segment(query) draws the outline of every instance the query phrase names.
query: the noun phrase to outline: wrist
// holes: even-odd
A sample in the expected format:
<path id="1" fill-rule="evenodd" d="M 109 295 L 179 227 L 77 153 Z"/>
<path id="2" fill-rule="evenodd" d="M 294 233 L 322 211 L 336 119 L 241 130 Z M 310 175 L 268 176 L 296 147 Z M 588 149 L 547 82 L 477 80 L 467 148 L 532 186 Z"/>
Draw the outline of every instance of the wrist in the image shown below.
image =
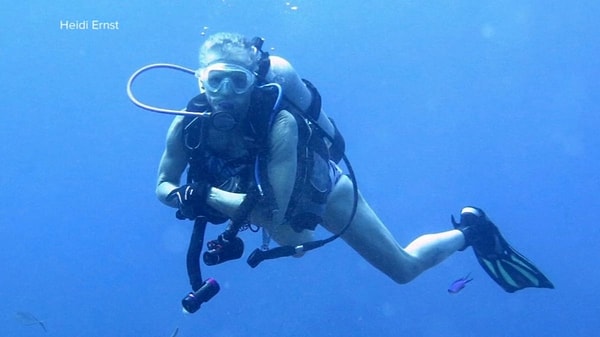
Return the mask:
<path id="1" fill-rule="evenodd" d="M 172 198 L 172 195 L 178 187 L 172 184 L 163 182 L 156 187 L 155 193 L 158 199 L 164 204 L 170 207 L 177 208 L 179 205 L 178 201 L 174 198 Z"/>
<path id="2" fill-rule="evenodd" d="M 228 192 L 214 187 L 211 187 L 207 194 L 206 205 L 230 217 L 234 214 L 237 209 L 244 199 L 245 195 L 246 194 Z"/>

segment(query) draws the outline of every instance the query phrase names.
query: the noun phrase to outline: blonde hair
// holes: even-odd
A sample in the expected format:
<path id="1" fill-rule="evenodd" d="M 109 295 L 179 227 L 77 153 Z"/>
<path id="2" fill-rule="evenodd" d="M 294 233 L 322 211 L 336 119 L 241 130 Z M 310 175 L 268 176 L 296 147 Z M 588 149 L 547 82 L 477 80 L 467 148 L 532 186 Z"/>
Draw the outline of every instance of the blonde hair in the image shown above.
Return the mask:
<path id="1" fill-rule="evenodd" d="M 205 67 L 211 63 L 220 60 L 233 61 L 246 67 L 253 72 L 258 68 L 258 63 L 260 56 L 256 49 L 242 34 L 222 32 L 209 36 L 200 48 L 199 57 L 200 67 Z"/>

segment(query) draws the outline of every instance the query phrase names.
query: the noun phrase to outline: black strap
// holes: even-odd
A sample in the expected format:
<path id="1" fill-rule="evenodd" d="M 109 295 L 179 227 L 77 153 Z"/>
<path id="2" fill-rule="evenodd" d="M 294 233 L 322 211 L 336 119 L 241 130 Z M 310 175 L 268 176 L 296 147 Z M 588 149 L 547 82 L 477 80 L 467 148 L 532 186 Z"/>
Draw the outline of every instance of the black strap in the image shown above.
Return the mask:
<path id="1" fill-rule="evenodd" d="M 260 54 L 260 58 L 258 62 L 258 66 L 257 75 L 259 81 L 266 82 L 266 79 L 265 79 L 270 67 L 269 53 L 262 50 L 263 42 L 264 44 L 264 39 L 260 37 L 254 37 L 249 41 L 250 45 L 256 48 L 256 52 Z"/>
<path id="2" fill-rule="evenodd" d="M 311 104 L 304 113 L 309 117 L 316 121 L 318 120 L 321 112 L 322 104 L 322 99 L 318 90 L 310 81 L 306 79 L 301 79 L 310 92 L 312 97 Z M 301 111 L 303 110 L 296 107 Z"/>

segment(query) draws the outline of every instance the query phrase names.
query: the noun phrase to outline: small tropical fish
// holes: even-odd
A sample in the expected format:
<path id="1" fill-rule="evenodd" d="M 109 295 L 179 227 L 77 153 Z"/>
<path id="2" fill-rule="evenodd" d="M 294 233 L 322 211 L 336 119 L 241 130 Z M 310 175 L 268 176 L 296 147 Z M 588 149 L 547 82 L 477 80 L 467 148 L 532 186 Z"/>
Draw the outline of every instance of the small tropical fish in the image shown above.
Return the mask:
<path id="1" fill-rule="evenodd" d="M 48 331 L 47 330 L 43 322 L 38 319 L 32 314 L 28 312 L 24 312 L 18 311 L 20 312 L 16 312 L 16 318 L 21 321 L 21 323 L 27 326 L 32 325 L 38 325 L 38 324 L 43 328 L 46 333 Z"/>
<path id="2" fill-rule="evenodd" d="M 468 278 L 470 277 L 470 273 L 465 276 L 455 281 L 449 286 L 448 291 L 449 293 L 454 294 L 458 293 L 459 292 L 464 288 L 465 288 L 466 284 L 472 281 L 474 279 L 472 278 Z"/>

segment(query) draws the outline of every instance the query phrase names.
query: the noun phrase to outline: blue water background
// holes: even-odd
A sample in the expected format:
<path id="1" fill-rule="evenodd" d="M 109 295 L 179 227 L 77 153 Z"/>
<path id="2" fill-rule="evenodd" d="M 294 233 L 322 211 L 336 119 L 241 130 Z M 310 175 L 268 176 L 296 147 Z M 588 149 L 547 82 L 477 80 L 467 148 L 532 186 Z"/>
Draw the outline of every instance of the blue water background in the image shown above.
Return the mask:
<path id="1" fill-rule="evenodd" d="M 6 4 L 0 22 L 0 156 L 2 160 L 0 218 L 0 336 L 169 336 L 177 326 L 181 337 L 298 336 L 593 336 L 600 329 L 598 284 L 600 185 L 600 32 L 597 24 L 599 1 L 370 1 L 165 1 L 32 1 Z M 459 253 L 407 285 L 399 286 L 366 263 L 340 240 L 299 259 L 280 259 L 250 269 L 242 259 L 203 270 L 222 284 L 222 291 L 194 315 L 181 315 L 179 301 L 188 290 L 184 256 L 191 225 L 177 220 L 154 196 L 156 171 L 170 117 L 139 110 L 128 101 L 124 86 L 131 72 L 148 63 L 170 62 L 196 68 L 198 48 L 207 32 L 230 31 L 266 37 L 265 49 L 288 59 L 302 76 L 311 79 L 321 92 L 325 109 L 343 130 L 363 194 L 400 242 L 405 245 L 420 234 L 450 229 L 449 217 L 466 204 L 483 207 L 513 245 L 534 261 L 556 285 L 556 290 L 529 289 L 515 294 L 504 293 L 478 266 L 471 251 Z M 165 69 L 141 77 L 135 89 L 143 101 L 180 109 L 197 90 L 193 77 Z M 60 30 L 60 20 L 119 21 L 118 31 Z M 28 311 L 45 321 L 48 331 L 20 324 L 14 317 L 16 311 Z M 469 271 L 474 279 L 460 294 L 448 295 L 446 286 Z M 243 233 L 248 252 L 259 244 L 259 236 Z M 223 228 L 210 227 L 207 236 L 216 236 Z"/>

